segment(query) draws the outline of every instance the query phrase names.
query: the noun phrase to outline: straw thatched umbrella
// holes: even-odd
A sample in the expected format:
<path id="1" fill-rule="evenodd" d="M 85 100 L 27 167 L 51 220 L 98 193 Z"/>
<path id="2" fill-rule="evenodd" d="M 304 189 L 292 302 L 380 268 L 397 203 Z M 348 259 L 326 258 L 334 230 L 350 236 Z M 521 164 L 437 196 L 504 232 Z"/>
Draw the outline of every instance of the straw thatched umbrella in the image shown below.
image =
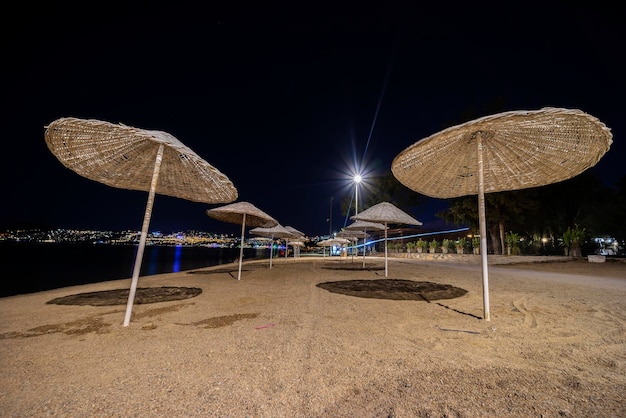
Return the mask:
<path id="1" fill-rule="evenodd" d="M 351 243 L 351 241 L 345 238 L 344 238 L 338 237 L 340 238 L 331 238 L 317 242 L 317 246 L 321 246 L 325 248 L 327 246 L 332 248 L 332 246 L 337 245 L 345 245 Z M 330 249 L 329 251 L 329 255 L 332 255 L 332 250 Z M 325 256 L 325 251 L 324 254 Z"/>
<path id="2" fill-rule="evenodd" d="M 356 249 L 358 256 L 358 248 L 357 246 L 359 238 L 364 238 L 364 242 L 367 236 L 366 232 L 353 230 L 354 231 L 350 231 L 343 229 L 337 233 L 335 237 L 345 238 L 351 241 L 353 251 L 351 251 L 352 262 L 354 258 L 354 249 Z"/>
<path id="3" fill-rule="evenodd" d="M 394 158 L 392 165 L 392 173 L 402 184 L 419 193 L 436 198 L 449 198 L 478 194 L 479 224 L 481 241 L 484 305 L 484 319 L 490 321 L 488 282 L 486 222 L 484 193 L 517 190 L 545 185 L 562 181 L 573 177 L 595 165 L 608 150 L 612 141 L 611 130 L 596 118 L 579 110 L 555 108 L 545 108 L 537 111 L 511 111 L 488 116 L 446 129 L 419 141 L 407 148 Z"/>
<path id="4" fill-rule="evenodd" d="M 238 279 L 240 281 L 243 255 L 244 237 L 245 229 L 246 225 L 253 227 L 272 227 L 278 225 L 278 221 L 267 214 L 250 203 L 246 202 L 239 202 L 231 204 L 207 210 L 206 214 L 211 217 L 218 220 L 242 225 L 241 230 L 240 257 L 239 256 Z"/>
<path id="5" fill-rule="evenodd" d="M 252 234 L 265 237 L 269 237 L 271 239 L 270 244 L 270 263 L 269 267 L 272 268 L 273 248 L 273 240 L 276 238 L 295 238 L 294 233 L 279 224 L 269 228 L 259 227 L 255 228 L 248 231 Z M 287 257 L 287 252 L 285 252 L 285 257 Z"/>
<path id="6" fill-rule="evenodd" d="M 292 238 L 297 239 L 297 241 L 293 241 L 288 243 L 288 245 L 292 245 L 292 246 L 294 250 L 294 258 L 300 255 L 300 247 L 304 247 L 305 246 L 304 242 L 299 239 L 301 239 L 305 237 L 304 233 L 290 226 L 285 226 L 285 228 L 289 230 L 294 234 Z"/>
<path id="7" fill-rule="evenodd" d="M 363 238 L 363 252 L 362 267 L 365 268 L 366 237 L 368 236 L 367 231 L 385 230 L 387 228 L 383 224 L 375 222 L 357 220 L 344 228 L 348 231 L 354 231 L 362 233 L 366 235 Z"/>
<path id="8" fill-rule="evenodd" d="M 384 237 L 385 259 L 385 277 L 388 277 L 388 261 L 387 238 L 387 234 L 388 224 L 398 224 L 421 225 L 423 224 L 389 202 L 381 202 L 350 218 L 351 219 L 378 223 L 382 223 L 384 226 Z"/>
<path id="9" fill-rule="evenodd" d="M 297 255 L 295 250 L 305 246 L 306 245 L 303 241 L 299 240 L 289 240 L 287 243 L 287 245 L 294 247 L 294 258 L 297 257 L 299 257 L 299 251 Z"/>
<path id="10" fill-rule="evenodd" d="M 296 229 L 291 226 L 285 226 L 285 228 L 291 232 L 293 232 L 292 233 L 294 237 L 301 238 L 305 236 L 306 235 L 302 232 Z"/>
<path id="11" fill-rule="evenodd" d="M 124 327 L 129 325 L 154 199 L 156 193 L 203 203 L 226 203 L 234 201 L 237 197 L 237 192 L 232 183 L 227 177 L 196 154 L 173 136 L 165 132 L 139 129 L 123 125 L 96 120 L 88 120 L 73 118 L 61 118 L 48 125 L 44 135 L 48 148 L 66 167 L 87 178 L 118 188 L 145 191 L 149 192 L 143 223 L 139 247 L 137 252 L 124 322 Z"/>

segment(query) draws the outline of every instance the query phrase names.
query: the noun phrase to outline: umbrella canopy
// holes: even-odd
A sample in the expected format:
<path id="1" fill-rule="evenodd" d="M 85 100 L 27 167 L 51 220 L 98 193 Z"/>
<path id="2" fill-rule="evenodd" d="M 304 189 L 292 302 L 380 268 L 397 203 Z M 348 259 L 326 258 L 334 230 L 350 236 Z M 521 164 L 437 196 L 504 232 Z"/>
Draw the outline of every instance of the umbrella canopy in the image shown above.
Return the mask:
<path id="1" fill-rule="evenodd" d="M 345 230 L 350 231 L 355 231 L 362 232 L 366 234 L 363 238 L 363 250 L 362 267 L 365 268 L 365 261 L 366 245 L 367 231 L 385 230 L 386 226 L 380 223 L 358 220 L 345 227 Z"/>
<path id="2" fill-rule="evenodd" d="M 368 236 L 369 235 L 365 232 L 360 230 L 342 230 L 336 234 L 337 237 L 349 239 L 349 240 L 354 241 L 358 240 L 360 238 L 364 238 Z"/>
<path id="3" fill-rule="evenodd" d="M 331 238 L 317 242 L 316 246 L 327 247 L 331 247 L 335 245 L 340 245 L 342 246 L 351 243 L 351 241 L 345 238 L 338 237 L 340 238 Z"/>
<path id="4" fill-rule="evenodd" d="M 301 241 L 288 241 L 287 244 L 295 247 L 301 247 L 305 246 L 305 243 Z"/>
<path id="5" fill-rule="evenodd" d="M 197 202 L 212 204 L 232 202 L 238 198 L 237 191 L 227 177 L 170 134 L 162 131 L 147 130 L 96 120 L 88 120 L 73 118 L 61 118 L 48 125 L 45 136 L 47 146 L 63 165 L 84 177 L 117 188 L 150 192 L 157 158 L 159 158 L 158 179 L 155 186 L 155 193 Z"/>
<path id="6" fill-rule="evenodd" d="M 357 246 L 359 238 L 363 238 L 365 243 L 365 238 L 369 235 L 363 231 L 352 230 L 350 231 L 343 229 L 335 235 L 336 237 L 345 238 L 355 243 L 354 244 L 351 251 L 352 261 L 354 258 L 354 250 L 356 249 L 358 256 L 358 246 Z M 365 255 L 365 248 L 364 253 Z"/>
<path id="7" fill-rule="evenodd" d="M 392 172 L 401 183 L 419 193 L 436 198 L 448 198 L 479 194 L 478 173 L 482 170 L 484 193 L 524 189 L 559 182 L 573 177 L 595 165 L 608 150 L 612 141 L 611 130 L 594 117 L 579 110 L 545 108 L 537 111 L 513 111 L 488 116 L 447 129 L 417 142 L 397 155 L 392 162 Z"/>
<path id="8" fill-rule="evenodd" d="M 350 239 L 344 238 L 339 237 L 337 238 L 332 238 L 320 241 L 316 244 L 319 246 L 324 246 L 341 245 L 345 245 L 351 243 Z"/>
<path id="9" fill-rule="evenodd" d="M 279 224 L 270 228 L 258 227 L 250 230 L 249 232 L 252 234 L 271 238 L 272 240 L 271 244 L 273 244 L 273 238 L 295 238 L 292 232 L 286 228 Z M 272 267 L 273 249 L 270 249 L 270 270 Z"/>
<path id="10" fill-rule="evenodd" d="M 345 227 L 346 230 L 365 231 L 365 232 L 369 230 L 372 231 L 378 230 L 382 230 L 386 229 L 385 225 L 381 223 L 358 220 Z"/>
<path id="11" fill-rule="evenodd" d="M 48 147 L 64 166 L 87 178 L 110 186 L 124 189 L 145 191 L 149 192 L 148 201 L 144 217 L 139 247 L 137 252 L 124 322 L 124 326 L 129 326 L 154 199 L 156 193 L 203 203 L 226 203 L 234 201 L 237 197 L 237 192 L 232 183 L 226 176 L 201 158 L 172 135 L 161 131 L 145 130 L 98 120 L 87 120 L 75 118 L 61 118 L 48 125 L 45 132 L 45 140 Z"/>
<path id="12" fill-rule="evenodd" d="M 293 236 L 296 237 L 301 238 L 299 237 L 304 237 L 305 235 L 304 233 L 290 226 L 285 226 L 285 228 L 291 232 L 292 232 Z"/>
<path id="13" fill-rule="evenodd" d="M 579 110 L 555 108 L 545 108 L 537 111 L 511 111 L 488 116 L 446 129 L 419 141 L 407 148 L 395 157 L 392 163 L 392 172 L 401 183 L 418 193 L 437 198 L 447 198 L 478 194 L 479 217 L 481 244 L 485 321 L 490 319 L 489 307 L 486 228 L 484 193 L 515 190 L 541 186 L 569 179 L 594 166 L 608 150 L 612 142 L 611 130 L 596 118 Z"/>
<path id="14" fill-rule="evenodd" d="M 293 249 L 294 249 L 293 253 L 294 257 L 299 257 L 300 253 L 300 247 L 304 247 L 305 246 L 304 242 L 300 241 L 294 241 L 294 245 L 290 242 L 286 245 L 292 245 Z M 292 238 L 300 240 L 305 237 L 304 233 L 290 226 L 285 226 L 285 228 L 289 230 L 294 234 Z"/>
<path id="15" fill-rule="evenodd" d="M 260 227 L 269 228 L 278 225 L 278 221 L 267 214 L 250 203 L 246 202 L 239 202 L 207 210 L 206 213 L 208 216 L 218 220 L 230 223 L 241 224 L 241 238 L 239 264 L 238 273 L 238 279 L 240 281 L 243 255 L 244 234 L 246 225 L 253 227 Z"/>
<path id="16" fill-rule="evenodd" d="M 382 223 L 384 226 L 384 237 L 385 259 L 385 277 L 388 277 L 388 261 L 387 238 L 387 234 L 388 224 L 399 224 L 422 225 L 422 222 L 415 219 L 394 205 L 388 202 L 381 202 L 350 218 L 350 219 L 378 223 Z"/>

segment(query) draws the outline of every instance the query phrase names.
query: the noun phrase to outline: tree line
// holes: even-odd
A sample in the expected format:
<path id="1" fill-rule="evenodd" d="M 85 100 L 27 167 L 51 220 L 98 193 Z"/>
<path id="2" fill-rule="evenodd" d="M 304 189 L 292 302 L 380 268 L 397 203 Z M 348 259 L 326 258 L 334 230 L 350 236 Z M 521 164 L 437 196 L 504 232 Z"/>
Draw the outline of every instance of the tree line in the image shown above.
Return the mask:
<path id="1" fill-rule="evenodd" d="M 544 186 L 521 190 L 485 194 L 486 214 L 489 252 L 493 254 L 506 254 L 507 237 L 519 237 L 518 251 L 529 254 L 562 255 L 575 248 L 574 256 L 593 254 L 598 248 L 592 237 L 612 237 L 623 243 L 626 238 L 626 177 L 619 179 L 615 187 L 605 186 L 592 170 L 588 170 L 571 179 Z M 397 181 L 390 171 L 379 177 L 371 178 L 367 193 L 362 193 L 360 212 L 379 202 L 386 201 L 410 213 L 416 208 L 427 203 L 429 198 L 407 188 Z M 477 195 L 448 199 L 449 207 L 436 213 L 437 217 L 452 225 L 469 227 L 472 234 L 478 234 L 479 227 Z M 351 200 L 349 196 L 340 201 L 343 215 L 349 212 Z"/>

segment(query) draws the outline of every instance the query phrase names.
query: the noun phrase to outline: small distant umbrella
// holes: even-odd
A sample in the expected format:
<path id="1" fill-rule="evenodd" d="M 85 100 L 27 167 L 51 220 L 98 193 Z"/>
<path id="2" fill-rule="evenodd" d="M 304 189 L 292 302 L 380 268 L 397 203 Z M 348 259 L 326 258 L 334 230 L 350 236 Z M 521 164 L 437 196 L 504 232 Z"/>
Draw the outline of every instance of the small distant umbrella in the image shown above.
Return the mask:
<path id="1" fill-rule="evenodd" d="M 381 223 L 365 221 L 361 220 L 357 220 L 351 224 L 346 226 L 345 229 L 350 231 L 351 230 L 368 232 L 366 231 L 385 230 L 385 225 Z"/>
<path id="2" fill-rule="evenodd" d="M 449 198 L 478 194 L 479 225 L 480 229 L 484 302 L 484 319 L 490 321 L 488 281 L 485 193 L 525 189 L 559 182 L 573 177 L 595 165 L 608 150 L 612 142 L 612 135 L 609 129 L 595 117 L 575 109 L 546 108 L 536 111 L 511 111 L 488 116 L 449 128 L 421 140 L 407 148 L 394 158 L 392 165 L 392 173 L 402 184 L 419 193 L 436 198 Z"/>
<path id="3" fill-rule="evenodd" d="M 336 234 L 337 237 L 344 238 L 348 239 L 352 241 L 356 241 L 360 238 L 364 238 L 368 235 L 363 231 L 351 230 L 353 231 L 346 230 L 344 229 Z"/>
<path id="4" fill-rule="evenodd" d="M 331 247 L 335 245 L 342 245 L 342 246 L 350 243 L 351 241 L 345 238 L 328 238 L 330 239 L 323 240 L 318 242 L 317 244 L 318 246 L 327 247 L 325 246 Z"/>
<path id="5" fill-rule="evenodd" d="M 346 245 L 350 243 L 351 241 L 348 239 L 347 238 L 335 237 L 336 238 L 331 238 L 324 241 L 325 243 L 326 241 L 327 245 Z"/>
<path id="6" fill-rule="evenodd" d="M 367 237 L 366 233 L 362 231 L 358 231 L 354 230 L 350 231 L 343 229 L 335 235 L 338 237 L 348 239 L 356 245 L 353 245 L 353 249 L 357 249 L 357 253 L 358 252 L 358 248 L 356 244 L 358 244 L 358 239 Z M 352 257 L 352 261 L 354 258 L 354 251 L 351 251 Z"/>
<path id="7" fill-rule="evenodd" d="M 421 225 L 423 224 L 389 202 L 381 202 L 350 218 L 351 219 L 378 223 L 382 223 L 384 227 L 385 266 L 385 277 L 388 277 L 388 262 L 387 239 L 387 234 L 388 224 L 398 224 Z"/>
<path id="8" fill-rule="evenodd" d="M 281 225 L 277 223 L 277 225 L 269 228 L 259 227 L 250 230 L 249 233 L 256 235 L 271 238 L 270 245 L 271 245 L 270 252 L 270 269 L 272 268 L 273 246 L 273 242 L 274 238 L 293 238 L 294 236 L 292 232 Z"/>
<path id="9" fill-rule="evenodd" d="M 366 246 L 367 231 L 371 231 L 384 230 L 386 229 L 385 225 L 380 223 L 372 222 L 358 220 L 345 227 L 346 230 L 351 231 L 357 231 L 365 233 L 366 235 L 363 239 L 363 250 L 362 267 L 365 268 L 365 260 Z"/>
<path id="10" fill-rule="evenodd" d="M 241 274 L 243 254 L 245 227 L 247 225 L 251 227 L 264 227 L 268 228 L 278 225 L 278 221 L 273 218 L 250 203 L 246 202 L 239 202 L 207 210 L 206 213 L 208 216 L 221 221 L 238 224 L 242 224 L 241 233 L 240 252 L 238 272 L 238 280 L 240 280 Z"/>
<path id="11" fill-rule="evenodd" d="M 124 326 L 129 326 L 155 194 L 161 194 L 193 201 L 207 203 L 226 203 L 234 201 L 237 197 L 237 192 L 232 183 L 227 177 L 170 134 L 162 131 L 145 130 L 123 125 L 96 120 L 88 120 L 73 118 L 61 118 L 48 125 L 45 134 L 45 139 L 48 147 L 64 166 L 89 179 L 117 188 L 149 192 L 143 223 L 139 247 L 137 252 L 124 322 Z"/>
<path id="12" fill-rule="evenodd" d="M 304 233 L 290 226 L 285 226 L 285 228 L 291 232 L 292 232 L 293 236 L 296 237 L 304 237 L 305 235 Z"/>
<path id="13" fill-rule="evenodd" d="M 291 241 L 291 240 L 287 242 L 288 247 L 289 246 L 292 246 L 294 249 L 294 258 L 299 257 L 300 255 L 300 248 L 305 246 L 306 244 L 302 241 L 296 240 L 298 241 Z"/>
<path id="14" fill-rule="evenodd" d="M 290 226 L 285 226 L 285 228 L 291 231 L 294 235 L 294 239 L 300 239 L 305 237 L 304 233 Z M 301 242 L 301 245 L 295 244 L 297 245 L 293 245 L 289 242 L 288 245 L 292 245 L 294 249 L 294 258 L 299 255 L 300 251 L 300 247 L 301 247 L 305 246 L 304 242 Z"/>

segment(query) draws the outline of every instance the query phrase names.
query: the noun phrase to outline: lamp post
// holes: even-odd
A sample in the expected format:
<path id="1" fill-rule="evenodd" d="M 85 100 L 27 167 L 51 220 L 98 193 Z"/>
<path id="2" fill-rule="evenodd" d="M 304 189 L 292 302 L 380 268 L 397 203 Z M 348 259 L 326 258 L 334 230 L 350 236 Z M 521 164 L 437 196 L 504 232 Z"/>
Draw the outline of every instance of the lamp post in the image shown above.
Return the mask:
<path id="1" fill-rule="evenodd" d="M 355 189 L 355 215 L 358 215 L 358 191 L 359 183 L 361 182 L 362 178 L 363 177 L 359 174 L 354 175 Z M 357 257 L 358 255 L 358 247 L 355 247 L 357 252 Z M 362 250 L 365 251 L 365 248 Z"/>
<path id="2" fill-rule="evenodd" d="M 358 215 L 358 186 L 362 179 L 362 176 L 358 174 L 357 173 L 354 177 L 355 187 L 355 215 Z"/>

